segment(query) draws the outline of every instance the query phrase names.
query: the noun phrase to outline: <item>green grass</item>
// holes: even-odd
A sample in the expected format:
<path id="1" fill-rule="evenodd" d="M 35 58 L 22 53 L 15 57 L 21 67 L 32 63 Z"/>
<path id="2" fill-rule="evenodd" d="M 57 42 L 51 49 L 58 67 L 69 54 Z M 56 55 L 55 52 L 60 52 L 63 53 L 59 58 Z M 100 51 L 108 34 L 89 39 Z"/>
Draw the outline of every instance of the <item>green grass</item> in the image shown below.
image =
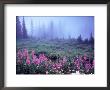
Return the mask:
<path id="1" fill-rule="evenodd" d="M 82 55 L 86 54 L 91 58 L 95 57 L 94 56 L 93 53 L 94 51 L 93 46 L 92 46 L 89 44 L 80 44 L 75 42 L 71 42 L 68 40 L 56 40 L 50 41 L 44 40 L 40 41 L 42 40 L 34 40 L 28 39 L 30 40 L 20 40 L 16 42 L 17 44 L 17 51 L 20 47 L 20 49 L 27 48 L 29 51 L 30 54 L 33 48 L 34 49 L 36 53 L 42 52 L 46 52 L 47 55 L 54 55 L 52 54 L 56 55 L 60 55 L 60 57 L 67 56 L 67 57 L 71 57 L 71 58 L 79 54 Z"/>

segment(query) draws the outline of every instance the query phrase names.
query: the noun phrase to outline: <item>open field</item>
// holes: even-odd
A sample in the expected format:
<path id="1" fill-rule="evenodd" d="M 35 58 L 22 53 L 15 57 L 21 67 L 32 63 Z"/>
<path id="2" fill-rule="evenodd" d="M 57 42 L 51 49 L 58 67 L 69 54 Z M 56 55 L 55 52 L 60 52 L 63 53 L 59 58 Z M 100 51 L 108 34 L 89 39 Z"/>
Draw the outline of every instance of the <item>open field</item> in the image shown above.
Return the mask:
<path id="1" fill-rule="evenodd" d="M 78 64 L 77 64 L 75 69 L 75 65 L 74 62 L 81 58 L 82 60 L 85 56 L 87 59 L 87 61 L 89 61 L 91 65 L 92 68 L 92 63 L 94 60 L 94 45 L 82 43 L 79 43 L 75 41 L 67 39 L 68 40 L 61 39 L 47 40 L 27 39 L 25 40 L 18 40 L 17 43 L 17 50 L 16 50 L 18 54 L 18 51 L 21 51 L 22 55 L 24 51 L 25 48 L 27 50 L 29 59 L 30 60 L 29 63 L 26 63 L 27 58 L 24 58 L 24 60 L 22 64 L 23 65 L 22 67 L 21 64 L 18 63 L 19 59 L 19 57 L 17 57 L 17 73 L 20 74 L 26 73 L 27 74 L 31 74 L 29 73 L 36 74 L 34 73 L 41 74 L 46 74 L 47 71 L 50 74 L 68 74 L 73 72 L 78 71 L 78 70 L 80 68 L 79 72 L 80 71 L 82 70 L 83 73 L 85 73 L 84 69 L 87 67 L 83 66 L 79 66 L 79 67 L 78 69 L 77 67 Z M 49 60 L 51 64 L 50 66 L 52 69 L 51 65 L 56 64 L 54 65 L 59 64 L 61 63 L 59 62 L 64 60 L 65 59 L 67 63 L 63 65 L 59 66 L 60 70 L 59 69 L 55 71 L 53 70 L 55 72 L 49 71 L 50 69 L 46 69 L 45 64 L 44 67 L 41 67 L 43 70 L 44 71 L 39 71 L 41 70 L 37 68 L 37 72 L 35 69 L 36 67 L 40 67 L 40 65 L 40 64 L 44 64 L 48 62 Z M 47 60 L 43 60 L 43 63 L 33 63 L 33 58 L 35 55 L 36 60 L 38 60 L 43 54 L 44 59 L 47 58 L 45 59 Z M 34 71 L 28 72 L 24 72 L 19 70 L 25 66 L 26 69 L 26 67 L 28 68 L 32 66 L 34 69 Z M 65 71 L 63 70 L 65 72 L 61 72 L 61 67 L 66 67 Z M 70 69 L 71 67 L 71 72 L 68 71 L 68 69 Z M 32 54 L 33 52 L 34 54 L 34 56 L 33 57 Z M 82 63 L 80 62 L 79 62 L 80 64 Z M 47 67 L 49 68 L 49 66 Z"/>

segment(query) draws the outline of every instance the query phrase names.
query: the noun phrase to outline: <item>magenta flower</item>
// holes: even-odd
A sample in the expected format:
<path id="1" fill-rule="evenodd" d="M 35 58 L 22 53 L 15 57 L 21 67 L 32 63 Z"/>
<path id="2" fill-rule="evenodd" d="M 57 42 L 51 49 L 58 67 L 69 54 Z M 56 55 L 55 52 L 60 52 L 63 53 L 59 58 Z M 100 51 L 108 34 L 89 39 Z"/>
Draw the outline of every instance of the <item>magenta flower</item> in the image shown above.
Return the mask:
<path id="1" fill-rule="evenodd" d="M 26 64 L 30 65 L 30 60 L 29 56 L 27 56 L 26 63 Z"/>
<path id="2" fill-rule="evenodd" d="M 84 56 L 84 60 L 87 60 L 87 55 L 85 54 Z"/>
<path id="3" fill-rule="evenodd" d="M 94 60 L 93 59 L 92 65 L 94 66 L 95 62 L 94 64 Z"/>
<path id="4" fill-rule="evenodd" d="M 36 57 L 37 58 L 34 54 L 32 57 L 33 61 L 36 61 Z"/>
<path id="5" fill-rule="evenodd" d="M 17 60 L 17 63 L 21 64 L 23 62 L 21 60 Z"/>
<path id="6" fill-rule="evenodd" d="M 28 56 L 28 50 L 26 49 L 24 49 L 23 56 L 26 57 Z"/>
<path id="7" fill-rule="evenodd" d="M 40 54 L 39 57 L 40 61 L 42 62 L 43 61 L 47 61 L 48 60 L 46 56 L 44 54 Z"/>
<path id="8" fill-rule="evenodd" d="M 46 71 L 46 75 L 47 74 L 50 72 Z"/>
<path id="9" fill-rule="evenodd" d="M 94 68 L 94 59 L 91 64 L 90 62 L 91 58 L 90 60 L 87 56 L 88 55 L 82 55 L 84 56 L 79 55 L 75 56 L 73 60 L 71 61 L 70 62 L 66 56 L 62 57 L 61 57 L 55 61 L 54 62 L 44 54 L 39 54 L 39 56 L 36 56 L 35 54 L 35 50 L 32 50 L 31 53 L 28 53 L 28 49 L 25 48 L 23 51 L 19 50 L 18 49 L 17 56 L 17 60 L 16 62 L 18 65 L 23 63 L 22 59 L 23 60 L 24 60 L 26 65 L 29 65 L 33 63 L 35 65 L 37 65 L 37 67 L 42 68 L 38 66 L 43 65 L 44 65 L 45 69 L 45 73 L 47 74 L 51 73 L 51 71 L 55 73 L 60 74 L 60 73 L 64 74 L 63 70 L 64 70 L 65 67 L 63 66 L 67 65 L 68 69 L 69 70 L 65 73 L 73 73 L 70 71 L 75 71 L 75 70 L 80 72 L 84 67 L 86 72 L 86 73 L 90 71 L 89 70 Z"/>
<path id="10" fill-rule="evenodd" d="M 91 69 L 95 68 L 94 67 L 94 59 L 91 66 Z"/>
<path id="11" fill-rule="evenodd" d="M 39 64 L 38 65 L 41 63 L 40 59 L 36 58 L 35 63 L 35 64 Z"/>
<path id="12" fill-rule="evenodd" d="M 23 56 L 22 52 L 19 50 L 18 49 L 17 55 L 18 59 L 22 60 Z"/>
<path id="13" fill-rule="evenodd" d="M 30 60 L 26 60 L 26 64 L 29 65 L 30 65 Z"/>
<path id="14" fill-rule="evenodd" d="M 74 63 L 79 71 L 80 69 L 80 63 L 79 59 L 78 59 L 74 61 Z"/>
<path id="15" fill-rule="evenodd" d="M 36 57 L 35 56 L 35 51 L 33 49 L 31 53 L 32 54 L 32 58 Z"/>
<path id="16" fill-rule="evenodd" d="M 91 64 L 90 63 L 86 63 L 85 66 L 86 71 L 87 71 L 88 73 L 89 69 L 91 69 Z"/>
<path id="17" fill-rule="evenodd" d="M 63 59 L 62 64 L 65 64 L 67 61 L 66 57 L 64 55 Z"/>
<path id="18" fill-rule="evenodd" d="M 61 63 L 56 63 L 55 65 L 57 69 L 60 69 L 62 67 Z"/>
<path id="19" fill-rule="evenodd" d="M 52 67 L 53 70 L 56 70 L 56 64 L 53 64 Z"/>

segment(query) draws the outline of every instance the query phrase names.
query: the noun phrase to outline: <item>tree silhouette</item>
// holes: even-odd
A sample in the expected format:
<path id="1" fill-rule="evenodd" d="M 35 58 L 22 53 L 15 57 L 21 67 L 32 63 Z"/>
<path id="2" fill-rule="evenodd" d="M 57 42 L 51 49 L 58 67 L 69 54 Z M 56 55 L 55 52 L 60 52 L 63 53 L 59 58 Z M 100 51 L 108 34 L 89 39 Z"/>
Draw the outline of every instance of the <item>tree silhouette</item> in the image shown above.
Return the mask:
<path id="1" fill-rule="evenodd" d="M 89 43 L 94 44 L 94 39 L 92 34 L 92 32 L 89 40 Z"/>
<path id="2" fill-rule="evenodd" d="M 80 44 L 82 41 L 81 33 L 77 39 L 77 40 Z"/>
<path id="3" fill-rule="evenodd" d="M 50 38 L 53 39 L 54 37 L 54 31 L 53 27 L 54 29 L 53 22 L 51 20 L 50 25 L 50 33 L 51 31 Z"/>
<path id="4" fill-rule="evenodd" d="M 22 29 L 23 33 L 23 37 L 24 39 L 28 38 L 27 32 L 25 24 L 24 17 L 23 18 Z"/>
<path id="5" fill-rule="evenodd" d="M 22 39 L 23 38 L 23 34 L 21 28 L 21 24 L 19 18 L 19 16 L 16 16 L 16 38 L 18 39 Z"/>
<path id="6" fill-rule="evenodd" d="M 85 44 L 88 44 L 89 42 L 88 38 L 87 37 L 84 41 Z"/>
<path id="7" fill-rule="evenodd" d="M 33 23 L 31 18 L 31 39 L 33 36 Z"/>

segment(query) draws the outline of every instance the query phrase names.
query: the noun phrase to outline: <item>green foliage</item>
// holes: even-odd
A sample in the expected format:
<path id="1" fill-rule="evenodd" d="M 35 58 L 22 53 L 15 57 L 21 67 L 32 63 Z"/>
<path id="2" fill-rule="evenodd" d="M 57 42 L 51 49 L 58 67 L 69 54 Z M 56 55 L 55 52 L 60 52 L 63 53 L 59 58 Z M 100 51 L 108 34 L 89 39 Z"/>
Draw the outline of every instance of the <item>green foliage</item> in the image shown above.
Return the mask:
<path id="1" fill-rule="evenodd" d="M 58 62 L 58 60 L 62 59 L 65 56 L 67 59 L 67 63 L 65 63 L 62 69 L 63 70 L 59 70 L 62 72 L 58 72 L 54 70 L 53 71 L 51 66 L 50 64 L 48 68 L 47 69 L 44 62 L 40 63 L 40 65 L 33 64 L 27 65 L 26 64 L 26 58 L 23 58 L 22 63 L 22 64 L 17 63 L 16 66 L 16 73 L 19 74 L 46 74 L 47 71 L 49 75 L 50 74 L 57 74 L 55 73 L 60 74 L 60 73 L 65 74 L 74 73 L 78 70 L 77 69 L 74 65 L 72 60 L 73 60 L 74 57 L 77 57 L 81 55 L 82 56 L 86 54 L 90 59 L 94 60 L 94 45 L 86 43 L 78 43 L 75 41 L 70 42 L 70 40 L 55 40 L 51 41 L 50 39 L 50 41 L 44 40 L 43 41 L 39 40 L 25 39 L 21 39 L 23 40 L 18 40 L 17 43 L 17 52 L 18 50 L 19 49 L 24 50 L 22 49 L 27 48 L 28 50 L 29 55 L 32 55 L 31 54 L 32 50 L 35 50 L 36 55 L 38 55 L 43 52 L 46 56 L 47 57 L 51 60 L 53 59 L 51 58 L 57 58 L 55 59 L 54 59 L 53 63 Z M 82 73 L 87 73 L 87 74 L 89 73 L 84 71 L 86 70 L 83 68 L 81 68 L 79 72 Z M 94 69 L 91 69 L 90 72 L 94 73 Z M 32 58 L 33 57 L 29 56 L 30 58 L 31 59 L 32 59 Z M 32 64 L 32 60 L 31 60 L 31 62 Z"/>
<path id="2" fill-rule="evenodd" d="M 60 41 L 48 41 L 48 42 L 44 40 L 45 41 L 35 40 L 28 40 L 27 39 L 23 40 L 17 41 L 17 49 L 22 48 L 20 49 L 26 48 L 30 51 L 28 52 L 31 53 L 31 50 L 34 49 L 37 55 L 38 54 L 42 52 L 43 52 L 47 55 L 45 56 L 49 56 L 54 55 L 62 57 L 64 56 L 72 58 L 73 57 L 79 54 L 79 55 L 83 55 L 86 54 L 90 56 L 92 55 L 93 57 L 92 53 L 94 52 L 94 47 L 89 44 L 82 44 L 71 42 L 65 41 L 67 40 L 63 41 L 58 42 Z"/>

